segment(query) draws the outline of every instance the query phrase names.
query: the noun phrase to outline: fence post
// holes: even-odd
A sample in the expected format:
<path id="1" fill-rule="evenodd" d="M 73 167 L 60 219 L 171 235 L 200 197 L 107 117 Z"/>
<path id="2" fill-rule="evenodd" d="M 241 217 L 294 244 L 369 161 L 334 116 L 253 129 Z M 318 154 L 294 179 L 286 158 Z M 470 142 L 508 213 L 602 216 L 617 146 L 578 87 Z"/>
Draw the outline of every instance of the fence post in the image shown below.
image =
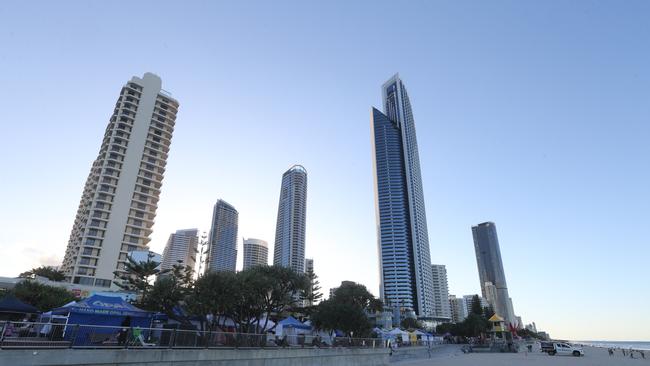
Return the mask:
<path id="1" fill-rule="evenodd" d="M 129 327 L 126 331 L 124 347 L 126 349 L 128 349 L 129 344 L 132 340 L 131 337 L 133 333 L 131 327 Z"/>
<path id="2" fill-rule="evenodd" d="M 169 344 L 169 348 L 173 348 L 175 343 L 176 336 L 176 332 L 177 330 L 178 329 L 174 328 L 170 336 Z"/>
<path id="3" fill-rule="evenodd" d="M 0 335 L 0 349 L 2 349 L 2 347 L 4 339 L 5 329 L 8 323 L 9 322 L 5 322 L 2 327 Z"/>
<path id="4" fill-rule="evenodd" d="M 78 333 L 78 332 L 80 325 L 76 323 L 73 329 L 73 334 L 71 340 L 71 342 L 69 348 L 73 348 L 74 344 L 75 344 Z"/>

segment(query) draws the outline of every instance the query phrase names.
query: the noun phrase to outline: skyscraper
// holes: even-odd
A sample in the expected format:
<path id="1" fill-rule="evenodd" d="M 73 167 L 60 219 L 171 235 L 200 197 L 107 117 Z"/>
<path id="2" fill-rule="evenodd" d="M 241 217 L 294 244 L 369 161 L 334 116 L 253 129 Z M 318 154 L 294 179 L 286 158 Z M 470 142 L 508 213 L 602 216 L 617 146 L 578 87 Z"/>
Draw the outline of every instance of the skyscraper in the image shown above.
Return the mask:
<path id="1" fill-rule="evenodd" d="M 243 248 L 244 252 L 243 257 L 243 270 L 256 266 L 261 265 L 268 265 L 268 245 L 266 241 L 258 239 L 248 238 L 250 239 L 243 239 Z"/>
<path id="2" fill-rule="evenodd" d="M 485 222 L 472 227 L 472 231 L 474 243 L 477 265 L 482 293 L 484 298 L 494 299 L 494 290 L 489 287 L 492 285 L 496 288 L 496 299 L 491 305 L 496 313 L 510 323 L 515 324 L 514 313 L 511 306 L 506 281 L 495 224 L 491 222 Z"/>
<path id="3" fill-rule="evenodd" d="M 236 269 L 237 247 L 238 219 L 238 211 L 231 205 L 220 198 L 214 206 L 213 212 L 211 229 L 209 235 L 209 243 L 210 247 L 207 259 L 206 271 L 230 271 L 234 272 Z"/>
<path id="4" fill-rule="evenodd" d="M 463 298 L 458 298 L 454 295 L 450 295 L 449 300 L 451 311 L 451 322 L 456 323 L 462 322 L 466 318 L 468 313 L 465 302 Z"/>
<path id="5" fill-rule="evenodd" d="M 372 108 L 371 120 L 377 230 L 380 271 L 380 297 L 389 305 L 412 309 L 420 317 L 434 316 L 434 300 L 429 243 L 418 151 L 414 121 L 410 103 L 404 84 L 396 74 L 382 86 L 384 113 Z"/>
<path id="6" fill-rule="evenodd" d="M 291 268 L 300 273 L 304 273 L 305 259 L 306 208 L 307 188 L 307 173 L 304 167 L 299 165 L 295 165 L 283 174 L 279 203 L 276 230 L 274 253 L 274 265 L 279 265 Z"/>
<path id="7" fill-rule="evenodd" d="M 186 229 L 184 230 L 178 230 L 170 235 L 164 250 L 163 253 L 161 266 L 161 270 L 171 270 L 175 264 L 176 265 L 188 266 L 194 270 L 196 262 L 196 258 L 198 243 L 198 229 Z"/>
<path id="8" fill-rule="evenodd" d="M 67 280 L 79 284 L 107 288 L 112 286 L 115 271 L 123 272 L 128 252 L 136 250 L 148 250 L 164 173 L 179 104 L 169 93 L 161 89 L 162 81 L 158 76 L 146 72 L 142 78 L 134 77 L 123 86 L 105 132 L 98 156 L 93 163 L 83 191 L 61 268 L 64 272 Z"/>
<path id="9" fill-rule="evenodd" d="M 314 272 L 314 260 L 311 258 L 306 258 L 305 261 L 305 272 Z"/>
<path id="10" fill-rule="evenodd" d="M 448 284 L 447 273 L 445 265 L 432 264 L 432 278 L 434 298 L 434 317 L 441 318 L 451 319 L 451 311 L 449 299 Z"/>

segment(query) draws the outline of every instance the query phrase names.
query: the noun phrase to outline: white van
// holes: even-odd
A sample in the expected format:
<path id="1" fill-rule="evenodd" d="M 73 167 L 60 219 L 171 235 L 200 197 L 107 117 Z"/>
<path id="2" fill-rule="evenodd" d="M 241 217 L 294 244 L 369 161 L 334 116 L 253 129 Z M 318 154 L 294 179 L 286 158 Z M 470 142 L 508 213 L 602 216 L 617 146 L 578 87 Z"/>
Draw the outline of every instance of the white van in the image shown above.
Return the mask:
<path id="1" fill-rule="evenodd" d="M 582 348 L 566 343 L 554 343 L 553 346 L 554 349 L 548 352 L 549 355 L 570 355 L 578 357 L 584 355 L 584 352 Z"/>

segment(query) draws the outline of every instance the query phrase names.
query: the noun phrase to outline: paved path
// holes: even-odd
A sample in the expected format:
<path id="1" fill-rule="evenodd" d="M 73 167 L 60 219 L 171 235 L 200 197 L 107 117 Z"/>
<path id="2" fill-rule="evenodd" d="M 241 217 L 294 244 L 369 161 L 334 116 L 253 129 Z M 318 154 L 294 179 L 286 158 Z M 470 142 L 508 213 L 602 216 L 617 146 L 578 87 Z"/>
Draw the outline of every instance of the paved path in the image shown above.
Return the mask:
<path id="1" fill-rule="evenodd" d="M 433 350 L 431 358 L 424 354 L 426 358 L 394 360 L 390 362 L 396 366 L 425 366 L 433 365 L 456 366 L 508 366 L 513 365 L 536 366 L 556 365 L 561 366 L 567 365 L 602 366 L 650 366 L 650 358 L 646 352 L 646 359 L 623 357 L 619 350 L 615 356 L 609 356 L 606 349 L 585 347 L 585 357 L 561 356 L 550 356 L 540 352 L 524 353 L 478 353 L 464 354 L 460 351 L 460 347 L 455 345 L 446 345 Z"/>

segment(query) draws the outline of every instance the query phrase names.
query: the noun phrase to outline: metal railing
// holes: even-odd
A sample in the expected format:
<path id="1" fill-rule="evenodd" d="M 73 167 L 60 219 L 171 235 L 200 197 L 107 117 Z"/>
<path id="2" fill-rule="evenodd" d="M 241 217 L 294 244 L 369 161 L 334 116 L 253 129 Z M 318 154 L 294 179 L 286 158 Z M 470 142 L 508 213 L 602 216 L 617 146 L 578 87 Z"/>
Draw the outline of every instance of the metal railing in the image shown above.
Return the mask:
<path id="1" fill-rule="evenodd" d="M 295 334 L 278 337 L 272 334 L 236 333 L 181 329 L 110 326 L 48 323 L 18 322 L 7 322 L 1 324 L 0 349 L 17 348 L 27 349 L 48 348 L 136 348 L 141 349 L 150 348 L 154 349 L 165 348 L 305 348 L 317 347 L 322 348 L 340 347 L 353 348 L 385 348 L 387 343 L 380 338 L 364 338 L 334 337 L 304 334 Z"/>

